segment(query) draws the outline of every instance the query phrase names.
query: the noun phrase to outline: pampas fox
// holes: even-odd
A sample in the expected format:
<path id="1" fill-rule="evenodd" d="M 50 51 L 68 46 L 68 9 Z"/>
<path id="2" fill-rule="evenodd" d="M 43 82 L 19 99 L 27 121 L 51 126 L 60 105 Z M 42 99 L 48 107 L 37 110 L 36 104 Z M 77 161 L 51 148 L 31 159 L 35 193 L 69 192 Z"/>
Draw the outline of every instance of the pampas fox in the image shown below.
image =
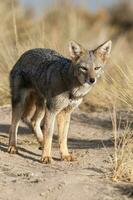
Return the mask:
<path id="1" fill-rule="evenodd" d="M 100 75 L 106 63 L 111 51 L 112 42 L 108 41 L 99 46 L 95 49 L 90 51 L 86 49 L 81 45 L 73 41 L 69 43 L 69 48 L 71 59 L 66 58 L 55 51 L 50 49 L 33 49 L 26 52 L 21 56 L 13 68 L 10 73 L 11 100 L 12 104 L 12 122 L 10 130 L 9 146 L 8 151 L 10 153 L 16 153 L 17 141 L 17 133 L 19 122 L 23 116 L 27 115 L 36 107 L 36 111 L 32 119 L 32 126 L 39 142 L 43 146 L 41 161 L 47 163 L 51 162 L 52 159 L 51 154 L 51 147 L 55 120 L 57 117 L 60 151 L 62 160 L 73 161 L 73 156 L 69 153 L 67 145 L 67 137 L 70 121 L 70 116 L 73 111 L 82 101 L 84 96 L 90 91 Z M 40 125 L 43 119 L 44 126 L 42 131 Z"/>

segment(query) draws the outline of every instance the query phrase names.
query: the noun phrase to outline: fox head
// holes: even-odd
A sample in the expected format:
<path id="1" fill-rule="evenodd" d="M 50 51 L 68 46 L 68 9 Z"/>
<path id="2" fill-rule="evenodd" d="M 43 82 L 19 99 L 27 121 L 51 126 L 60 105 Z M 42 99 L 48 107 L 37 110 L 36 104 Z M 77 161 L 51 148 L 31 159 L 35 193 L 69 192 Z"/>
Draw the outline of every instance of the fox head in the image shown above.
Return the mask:
<path id="1" fill-rule="evenodd" d="M 69 44 L 69 49 L 73 64 L 74 70 L 74 75 L 78 78 L 79 82 L 83 85 L 83 84 L 87 83 L 90 85 L 94 84 L 97 80 L 103 70 L 108 58 L 110 55 L 112 43 L 111 41 L 107 41 L 96 48 L 97 49 L 92 50 L 88 50 L 82 47 L 83 46 L 77 43 L 78 42 L 71 41 Z"/>

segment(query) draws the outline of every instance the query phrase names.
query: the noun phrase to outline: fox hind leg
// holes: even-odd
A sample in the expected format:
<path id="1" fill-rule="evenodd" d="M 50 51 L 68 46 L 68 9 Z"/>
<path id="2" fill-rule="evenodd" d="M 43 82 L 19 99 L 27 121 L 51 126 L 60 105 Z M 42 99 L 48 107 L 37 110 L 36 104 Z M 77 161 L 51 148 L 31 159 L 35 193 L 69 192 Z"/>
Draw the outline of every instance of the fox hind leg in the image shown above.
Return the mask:
<path id="1" fill-rule="evenodd" d="M 37 99 L 36 106 L 36 110 L 31 120 L 32 128 L 40 145 L 40 149 L 42 148 L 43 144 L 43 134 L 41 128 L 41 124 L 43 117 L 44 119 L 45 111 L 45 100 L 42 96 L 42 99 L 41 97 Z"/>
<path id="2" fill-rule="evenodd" d="M 42 148 L 43 138 L 43 136 L 41 128 L 41 123 L 44 116 L 45 110 L 45 102 L 44 98 L 40 97 L 37 97 L 36 93 L 35 92 L 31 92 L 27 98 L 26 99 L 24 111 L 22 116 L 22 120 L 31 128 L 32 128 L 32 129 L 36 136 L 37 140 L 38 141 L 40 145 L 40 149 Z"/>
<path id="3" fill-rule="evenodd" d="M 32 128 L 31 124 L 31 120 L 36 110 L 36 94 L 34 92 L 30 92 L 26 99 L 25 103 L 24 110 L 22 117 L 22 121 L 27 124 L 30 128 Z"/>
<path id="4" fill-rule="evenodd" d="M 24 104 L 26 96 L 26 92 L 22 91 L 22 95 L 21 96 L 21 91 L 18 95 L 17 98 L 12 97 L 12 119 L 11 126 L 9 132 L 9 143 L 8 152 L 11 153 L 16 153 L 17 151 L 17 147 L 16 149 L 17 143 L 17 135 L 19 123 L 22 116 L 23 111 L 24 107 Z"/>

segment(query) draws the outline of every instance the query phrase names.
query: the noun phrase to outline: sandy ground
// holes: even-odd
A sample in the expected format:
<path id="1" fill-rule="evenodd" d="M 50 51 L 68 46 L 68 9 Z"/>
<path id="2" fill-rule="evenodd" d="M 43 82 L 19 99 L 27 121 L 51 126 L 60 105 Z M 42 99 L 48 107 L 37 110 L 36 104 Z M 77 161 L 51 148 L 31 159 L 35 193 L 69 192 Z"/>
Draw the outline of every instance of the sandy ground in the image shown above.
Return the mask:
<path id="1" fill-rule="evenodd" d="M 103 113 L 84 113 L 78 110 L 72 116 L 68 143 L 70 151 L 74 153 L 77 158 L 77 160 L 73 162 L 60 161 L 60 158 L 56 130 L 53 141 L 53 147 L 52 151 L 54 160 L 53 163 L 48 165 L 40 163 L 40 158 L 41 152 L 38 148 L 38 145 L 34 136 L 31 132 L 25 125 L 21 123 L 19 130 L 18 142 L 19 152 L 17 155 L 11 155 L 7 153 L 8 135 L 8 131 L 10 122 L 11 112 L 10 106 L 0 108 L 0 200 L 82 200 L 119 200 L 132 199 L 133 197 L 130 197 L 130 192 L 133 185 L 121 182 L 117 183 L 111 181 L 111 158 L 113 153 L 112 130 L 112 126 L 109 114 L 105 112 Z"/>

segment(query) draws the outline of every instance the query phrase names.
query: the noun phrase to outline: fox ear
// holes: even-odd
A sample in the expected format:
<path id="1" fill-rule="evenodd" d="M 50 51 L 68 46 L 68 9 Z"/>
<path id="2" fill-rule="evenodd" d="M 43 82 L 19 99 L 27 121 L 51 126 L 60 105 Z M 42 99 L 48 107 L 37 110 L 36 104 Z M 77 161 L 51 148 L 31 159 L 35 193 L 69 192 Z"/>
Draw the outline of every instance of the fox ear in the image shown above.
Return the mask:
<path id="1" fill-rule="evenodd" d="M 79 58 L 82 53 L 83 53 L 83 49 L 81 45 L 74 41 L 70 41 L 72 42 L 69 42 L 69 48 L 70 56 L 75 59 Z"/>
<path id="2" fill-rule="evenodd" d="M 111 52 L 112 42 L 110 39 L 109 41 L 108 41 L 97 47 L 94 51 L 94 53 L 98 56 L 104 61 L 109 57 Z"/>

